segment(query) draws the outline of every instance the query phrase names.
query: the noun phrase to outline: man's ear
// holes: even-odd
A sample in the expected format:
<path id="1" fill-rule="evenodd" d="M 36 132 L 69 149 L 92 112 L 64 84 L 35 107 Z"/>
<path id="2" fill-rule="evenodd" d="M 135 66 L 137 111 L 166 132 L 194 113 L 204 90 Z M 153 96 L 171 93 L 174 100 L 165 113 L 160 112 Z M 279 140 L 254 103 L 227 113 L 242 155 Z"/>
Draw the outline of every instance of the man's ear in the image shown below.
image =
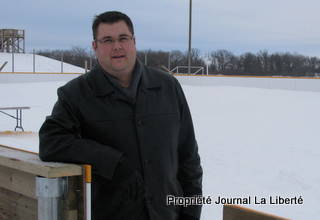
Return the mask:
<path id="1" fill-rule="evenodd" d="M 96 41 L 92 41 L 92 47 L 95 52 L 97 48 L 97 44 Z"/>

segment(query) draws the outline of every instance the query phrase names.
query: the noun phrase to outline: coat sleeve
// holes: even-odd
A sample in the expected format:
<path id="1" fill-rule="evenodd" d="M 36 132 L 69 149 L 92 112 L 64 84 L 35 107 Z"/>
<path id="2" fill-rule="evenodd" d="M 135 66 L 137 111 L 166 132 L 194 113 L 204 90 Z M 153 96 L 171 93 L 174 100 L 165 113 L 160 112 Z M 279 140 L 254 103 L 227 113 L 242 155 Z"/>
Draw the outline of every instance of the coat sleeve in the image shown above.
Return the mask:
<path id="1" fill-rule="evenodd" d="M 182 187 L 185 197 L 194 196 L 202 196 L 202 177 L 203 171 L 200 162 L 200 157 L 198 153 L 198 147 L 197 142 L 195 136 L 193 124 L 188 104 L 182 89 L 178 81 L 176 81 L 177 85 L 177 90 L 179 99 L 180 107 L 180 115 L 181 123 L 179 137 L 179 160 L 178 179 Z M 190 206 L 182 208 L 182 215 L 186 215 L 194 217 L 196 219 L 200 219 L 201 210 L 202 206 Z"/>
<path id="2" fill-rule="evenodd" d="M 82 138 L 81 135 L 80 115 L 76 109 L 68 99 L 61 88 L 58 89 L 58 100 L 53 107 L 52 114 L 48 116 L 39 131 L 39 156 L 42 161 L 66 162 L 84 164 L 91 164 L 94 172 L 108 179 L 112 179 L 113 174 L 116 167 L 122 156 L 122 153 L 109 146 L 101 144 L 93 140 Z"/>

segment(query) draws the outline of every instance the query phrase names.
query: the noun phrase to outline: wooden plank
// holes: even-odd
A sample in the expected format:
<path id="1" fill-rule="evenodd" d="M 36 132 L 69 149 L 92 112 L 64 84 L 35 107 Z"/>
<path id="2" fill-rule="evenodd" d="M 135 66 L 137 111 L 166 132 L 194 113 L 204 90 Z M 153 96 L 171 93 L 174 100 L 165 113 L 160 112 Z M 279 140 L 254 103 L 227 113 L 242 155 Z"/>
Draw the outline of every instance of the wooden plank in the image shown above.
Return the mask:
<path id="1" fill-rule="evenodd" d="M 37 220 L 37 200 L 24 196 L 21 194 L 17 193 L 1 188 L 0 189 L 0 219 L 3 220 Z"/>
<path id="2" fill-rule="evenodd" d="M 27 201 L 32 200 L 36 201 L 36 185 L 35 187 L 36 176 L 42 176 L 48 178 L 68 177 L 68 189 L 63 201 L 63 206 L 65 219 L 70 220 L 84 220 L 83 193 L 82 166 L 80 165 L 61 163 L 44 162 L 39 159 L 38 154 L 2 146 L 0 144 L 0 218 L 1 220 L 24 219 L 22 220 L 36 219 L 33 209 L 37 212 L 37 206 L 30 208 Z M 7 199 L 11 196 L 11 200 Z M 35 204 L 31 202 L 30 204 Z"/>
<path id="3" fill-rule="evenodd" d="M 22 172 L 18 170 L 1 166 L 0 167 L 0 188 L 3 188 L 23 195 L 31 198 L 36 199 L 35 186 L 35 175 L 28 173 Z"/>
<path id="4" fill-rule="evenodd" d="M 269 214 L 257 211 L 252 209 L 246 208 L 240 206 L 234 205 L 224 205 L 223 210 L 223 220 L 290 220 L 287 218 L 285 218 Z"/>
<path id="5" fill-rule="evenodd" d="M 35 194 L 36 189 L 35 182 L 36 176 L 28 173 L 21 172 L 17 170 L 0 166 L 0 191 L 5 192 L 5 196 L 0 194 L 0 220 L 5 219 L 11 219 L 12 215 L 18 215 L 19 210 L 15 208 L 10 206 L 10 203 L 19 203 L 20 198 L 27 199 L 27 198 L 37 200 L 36 193 Z M 64 215 L 66 220 L 82 220 L 84 219 L 83 182 L 83 176 L 74 176 L 67 178 L 68 184 L 67 183 L 68 188 L 67 193 L 63 198 L 63 209 Z M 4 200 L 9 195 L 16 195 L 10 199 L 12 200 Z M 27 212 L 25 209 L 23 212 Z"/>
<path id="6" fill-rule="evenodd" d="M 41 176 L 49 178 L 54 178 L 68 176 L 73 176 L 82 175 L 82 167 L 81 165 L 62 163 L 48 162 L 44 162 L 40 160 L 38 155 L 36 154 L 21 151 L 17 149 L 13 149 L 0 145 L 0 166 L 2 166 L 10 168 L 15 169 L 35 175 Z"/>

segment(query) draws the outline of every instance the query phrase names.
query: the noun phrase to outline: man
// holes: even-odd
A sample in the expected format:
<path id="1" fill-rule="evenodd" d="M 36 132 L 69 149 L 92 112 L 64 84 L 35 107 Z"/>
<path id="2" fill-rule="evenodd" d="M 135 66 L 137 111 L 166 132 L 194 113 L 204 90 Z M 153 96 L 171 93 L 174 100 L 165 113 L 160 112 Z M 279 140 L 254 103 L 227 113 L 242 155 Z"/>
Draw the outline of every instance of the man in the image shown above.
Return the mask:
<path id="1" fill-rule="evenodd" d="M 58 89 L 58 98 L 51 115 L 47 117 L 39 132 L 40 142 L 40 158 L 45 161 L 56 161 L 89 164 L 93 166 L 92 202 L 93 220 L 121 219 L 144 220 L 195 220 L 200 219 L 201 206 L 190 206 L 186 207 L 167 205 L 166 200 L 168 195 L 179 196 L 194 196 L 202 194 L 202 170 L 190 112 L 183 92 L 177 80 L 169 74 L 143 65 L 136 57 L 135 39 L 133 26 L 129 17 L 122 13 L 113 11 L 97 15 L 92 25 L 94 41 L 92 45 L 97 57 L 98 65 L 92 71 L 69 82 L 64 86 Z"/>

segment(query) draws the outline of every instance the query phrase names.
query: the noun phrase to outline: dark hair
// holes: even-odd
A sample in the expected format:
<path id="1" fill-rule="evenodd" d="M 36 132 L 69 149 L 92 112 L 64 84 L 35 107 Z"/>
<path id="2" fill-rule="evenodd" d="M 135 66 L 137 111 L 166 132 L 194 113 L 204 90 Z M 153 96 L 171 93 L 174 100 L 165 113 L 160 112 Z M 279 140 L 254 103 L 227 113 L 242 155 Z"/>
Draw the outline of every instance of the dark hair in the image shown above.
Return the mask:
<path id="1" fill-rule="evenodd" d="M 96 16 L 93 22 L 92 27 L 93 35 L 93 39 L 96 40 L 97 30 L 98 27 L 100 23 L 111 23 L 109 24 L 115 23 L 119 21 L 123 21 L 127 24 L 128 28 L 132 35 L 134 35 L 134 30 L 133 25 L 131 20 L 127 15 L 117 11 L 108 11 Z"/>

